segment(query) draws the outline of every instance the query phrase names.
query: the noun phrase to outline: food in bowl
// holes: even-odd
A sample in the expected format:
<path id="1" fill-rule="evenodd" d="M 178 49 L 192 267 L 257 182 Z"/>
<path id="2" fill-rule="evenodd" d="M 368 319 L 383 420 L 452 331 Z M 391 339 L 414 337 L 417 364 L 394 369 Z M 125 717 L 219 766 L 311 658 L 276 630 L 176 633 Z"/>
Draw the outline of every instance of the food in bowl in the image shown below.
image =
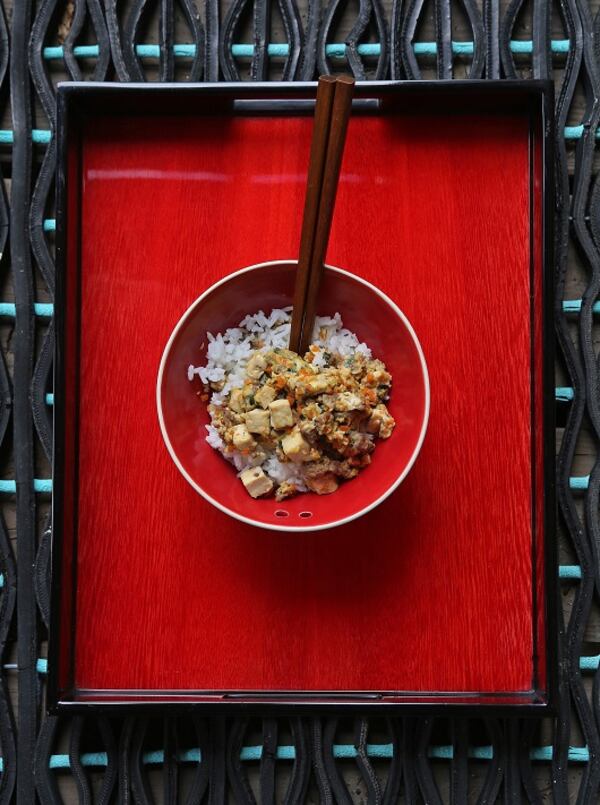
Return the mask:
<path id="1" fill-rule="evenodd" d="M 351 522 L 373 510 L 396 491 L 413 468 L 425 439 L 430 407 L 430 389 L 426 361 L 417 336 L 406 316 L 385 293 L 357 275 L 336 267 L 326 266 L 319 297 L 322 311 L 339 311 L 345 324 L 360 335 L 376 357 L 382 360 L 393 380 L 390 399 L 384 403 L 397 424 L 391 438 L 377 441 L 371 466 L 362 471 L 356 480 L 342 483 L 333 495 L 297 494 L 279 503 L 274 499 L 275 491 L 253 499 L 239 480 L 232 465 L 206 441 L 210 397 L 196 373 L 191 384 L 187 378 L 188 366 L 201 367 L 207 364 L 208 332 L 225 334 L 225 328 L 243 320 L 250 311 L 282 309 L 291 304 L 297 272 L 297 261 L 281 260 L 250 266 L 228 275 L 206 289 L 183 313 L 169 336 L 158 368 L 156 390 L 158 424 L 167 450 L 176 468 L 194 491 L 216 509 L 242 523 L 273 531 L 304 532 L 331 529 Z M 190 517 L 197 513 L 194 501 L 189 499 Z M 288 343 L 284 334 L 282 343 L 272 346 L 286 349 Z M 227 362 L 228 373 L 236 361 Z M 207 527 L 213 528 L 213 520 L 207 519 Z"/>
<path id="2" fill-rule="evenodd" d="M 311 345 L 303 357 L 288 349 L 292 309 L 288 307 L 246 316 L 237 326 L 215 335 L 208 333 L 207 362 L 202 366 L 188 366 L 188 380 L 200 384 L 197 395 L 207 404 L 211 422 L 207 426 L 206 442 L 235 466 L 241 482 L 250 496 L 256 498 L 272 495 L 279 501 L 307 491 L 322 495 L 334 493 L 341 483 L 356 477 L 370 462 L 378 440 L 391 437 L 395 423 L 387 408 L 392 379 L 383 362 L 373 357 L 368 346 L 345 328 L 338 312 L 332 317 L 317 317 Z"/>

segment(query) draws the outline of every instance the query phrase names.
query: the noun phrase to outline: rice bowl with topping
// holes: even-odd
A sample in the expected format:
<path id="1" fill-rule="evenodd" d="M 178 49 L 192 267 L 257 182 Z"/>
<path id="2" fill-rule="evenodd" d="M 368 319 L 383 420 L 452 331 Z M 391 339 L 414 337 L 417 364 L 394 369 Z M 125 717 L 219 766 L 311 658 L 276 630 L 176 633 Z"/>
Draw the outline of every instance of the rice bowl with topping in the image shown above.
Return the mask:
<path id="1" fill-rule="evenodd" d="M 369 347 L 344 326 L 339 312 L 331 317 L 317 317 L 309 350 L 302 356 L 288 350 L 291 321 L 291 307 L 248 315 L 236 326 L 215 335 L 207 333 L 206 363 L 200 366 L 189 365 L 187 380 L 199 386 L 197 393 L 202 403 L 207 405 L 211 421 L 206 426 L 206 442 L 232 464 L 248 494 L 254 498 L 274 495 L 277 501 L 302 493 L 331 494 L 369 465 L 378 440 L 390 438 L 396 423 L 387 408 L 392 379 L 384 363 L 373 356 Z"/>
<path id="2" fill-rule="evenodd" d="M 216 510 L 241 523 L 275 532 L 317 532 L 349 524 L 374 510 L 395 492 L 410 474 L 424 443 L 429 418 L 430 388 L 426 360 L 417 335 L 405 313 L 381 289 L 354 273 L 327 264 L 320 292 L 320 314 L 339 312 L 344 325 L 372 350 L 372 359 L 381 358 L 393 380 L 389 400 L 384 402 L 396 424 L 391 439 L 376 439 L 376 448 L 371 465 L 361 471 L 357 482 L 343 480 L 334 494 L 294 494 L 279 504 L 274 491 L 254 499 L 238 476 L 234 464 L 208 443 L 206 425 L 213 424 L 208 408 L 215 390 L 201 380 L 198 370 L 188 379 L 189 368 L 230 368 L 233 364 L 217 366 L 213 358 L 209 359 L 207 333 L 226 335 L 227 329 L 237 329 L 250 312 L 263 310 L 267 319 L 273 310 L 283 310 L 289 317 L 297 271 L 297 260 L 276 260 L 246 266 L 217 280 L 189 303 L 168 334 L 157 371 L 156 394 L 157 424 L 168 455 L 189 486 Z M 201 501 L 188 500 L 189 515 L 199 521 L 199 531 L 227 528 Z"/>

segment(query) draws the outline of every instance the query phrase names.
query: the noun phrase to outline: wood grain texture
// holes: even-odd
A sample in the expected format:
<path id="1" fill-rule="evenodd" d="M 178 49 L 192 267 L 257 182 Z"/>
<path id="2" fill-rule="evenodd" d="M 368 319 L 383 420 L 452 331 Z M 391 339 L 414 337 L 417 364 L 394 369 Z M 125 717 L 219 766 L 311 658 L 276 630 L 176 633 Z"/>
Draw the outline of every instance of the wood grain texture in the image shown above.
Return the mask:
<path id="1" fill-rule="evenodd" d="M 82 688 L 529 691 L 532 676 L 529 259 L 528 140 L 526 119 L 466 117 L 421 120 L 362 118 L 349 131 L 328 260 L 372 280 L 400 304 L 419 333 L 431 374 L 432 402 L 430 426 L 421 457 L 407 481 L 382 507 L 350 527 L 302 536 L 267 533 L 240 525 L 208 506 L 181 478 L 161 442 L 154 402 L 156 374 L 164 343 L 180 314 L 205 287 L 224 274 L 256 261 L 294 256 L 298 244 L 311 121 L 307 119 L 98 120 L 89 122 L 84 153 L 80 479 L 76 659 L 76 684 Z"/>
<path id="2" fill-rule="evenodd" d="M 332 111 L 336 88 L 336 79 L 332 76 L 320 76 L 318 83 L 309 163 L 306 182 L 306 191 L 300 239 L 296 277 L 294 291 L 292 316 L 290 330 L 289 349 L 299 353 L 304 319 L 304 306 L 311 275 L 315 236 L 323 183 L 323 173 L 326 165 L 327 149 L 332 119 Z"/>
<path id="3" fill-rule="evenodd" d="M 352 101 L 354 90 L 354 79 L 348 76 L 339 76 L 336 81 L 335 94 L 331 116 L 331 123 L 327 147 L 326 164 L 323 174 L 323 180 L 311 259 L 311 270 L 304 303 L 304 320 L 298 352 L 303 355 L 310 346 L 318 307 L 323 305 L 320 293 L 325 257 L 327 253 L 344 150 L 347 130 L 352 108 Z"/>

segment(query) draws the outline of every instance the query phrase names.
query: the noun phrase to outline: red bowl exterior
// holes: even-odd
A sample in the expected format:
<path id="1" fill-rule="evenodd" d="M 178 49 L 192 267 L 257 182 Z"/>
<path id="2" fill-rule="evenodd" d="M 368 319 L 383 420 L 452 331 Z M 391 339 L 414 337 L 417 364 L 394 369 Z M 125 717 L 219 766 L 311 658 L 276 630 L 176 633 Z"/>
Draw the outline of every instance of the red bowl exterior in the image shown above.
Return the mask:
<path id="1" fill-rule="evenodd" d="M 378 441 L 371 465 L 331 495 L 302 494 L 278 504 L 274 499 L 251 499 L 237 478 L 234 468 L 205 441 L 205 426 L 209 421 L 206 405 L 198 396 L 199 381 L 187 381 L 187 366 L 204 364 L 208 332 L 216 333 L 238 324 L 243 317 L 260 309 L 268 312 L 291 304 L 296 264 L 290 261 L 279 261 L 250 267 L 230 275 L 207 290 L 185 313 L 176 327 L 163 353 L 157 383 L 157 406 L 163 438 L 178 468 L 194 488 L 214 505 L 233 517 L 260 527 L 291 531 L 316 530 L 340 525 L 366 513 L 388 496 L 405 477 L 416 458 L 425 434 L 429 411 L 429 382 L 423 353 L 411 325 L 392 301 L 376 288 L 358 277 L 336 268 L 328 267 L 321 287 L 319 315 L 341 314 L 345 326 L 369 345 L 374 356 L 384 361 L 393 378 L 389 409 L 397 423 L 389 440 Z"/>

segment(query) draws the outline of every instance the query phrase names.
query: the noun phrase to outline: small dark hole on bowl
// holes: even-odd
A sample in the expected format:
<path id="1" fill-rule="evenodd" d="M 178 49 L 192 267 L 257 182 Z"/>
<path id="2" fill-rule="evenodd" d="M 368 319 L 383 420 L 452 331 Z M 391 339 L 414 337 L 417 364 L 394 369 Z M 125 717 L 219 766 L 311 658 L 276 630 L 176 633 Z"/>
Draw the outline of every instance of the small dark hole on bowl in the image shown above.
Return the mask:
<path id="1" fill-rule="evenodd" d="M 300 512 L 299 515 L 302 518 L 307 519 L 312 517 L 312 512 L 304 511 L 305 512 Z"/>
<path id="2" fill-rule="evenodd" d="M 289 516 L 289 512 L 288 512 L 284 510 L 276 510 L 274 513 L 276 517 L 282 518 L 287 517 Z"/>

